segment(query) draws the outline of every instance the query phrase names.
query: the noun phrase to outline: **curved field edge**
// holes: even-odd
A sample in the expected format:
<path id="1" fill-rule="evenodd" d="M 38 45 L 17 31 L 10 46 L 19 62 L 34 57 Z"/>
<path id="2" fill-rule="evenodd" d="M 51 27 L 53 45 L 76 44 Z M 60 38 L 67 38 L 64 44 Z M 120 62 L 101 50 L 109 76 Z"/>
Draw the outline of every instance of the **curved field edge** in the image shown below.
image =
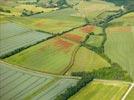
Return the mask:
<path id="1" fill-rule="evenodd" d="M 76 84 L 79 79 L 74 77 L 71 77 L 57 76 L 39 73 L 35 73 L 37 72 L 26 70 L 28 69 L 23 70 L 23 68 L 19 69 L 15 66 L 17 65 L 12 65 L 2 61 L 0 61 L 0 79 L 1 83 L 0 87 L 0 91 L 2 91 L 0 95 L 1 99 L 2 100 L 13 99 L 14 97 L 14 100 L 27 98 L 28 97 L 30 96 L 32 98 L 40 98 L 40 95 L 44 95 L 42 96 L 49 99 L 51 98 L 55 98 L 56 96 L 57 95 L 62 92 L 67 88 L 71 86 Z M 47 95 L 48 93 L 49 95 L 49 96 Z M 56 90 L 57 92 L 55 92 Z M 58 88 L 58 91 L 57 90 Z"/>

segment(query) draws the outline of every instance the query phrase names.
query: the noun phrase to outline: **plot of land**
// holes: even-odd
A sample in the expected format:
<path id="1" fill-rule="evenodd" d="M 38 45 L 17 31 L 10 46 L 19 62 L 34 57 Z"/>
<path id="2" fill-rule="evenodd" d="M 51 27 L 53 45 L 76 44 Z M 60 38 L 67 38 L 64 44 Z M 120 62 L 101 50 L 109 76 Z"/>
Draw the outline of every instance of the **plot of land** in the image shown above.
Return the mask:
<path id="1" fill-rule="evenodd" d="M 31 30 L 27 28 L 20 25 L 18 25 L 14 23 L 8 22 L 4 22 L 6 23 L 1 23 L 0 26 L 0 40 L 2 40 L 16 35 L 21 34 L 26 32 L 31 31 Z"/>
<path id="2" fill-rule="evenodd" d="M 51 37 L 51 35 L 49 34 L 42 33 L 40 32 L 32 31 L 26 28 L 25 28 L 13 23 L 3 23 L 5 24 L 1 24 L 1 28 L 0 35 L 1 33 L 0 41 L 1 45 L 0 43 L 0 57 L 1 57 L 14 51 L 20 48 L 29 46 L 34 44 L 40 41 L 49 38 L 47 37 Z M 8 26 L 8 30 L 7 28 Z"/>
<path id="3" fill-rule="evenodd" d="M 17 66 L 14 66 L 0 61 L 0 83 L 0 96 L 1 100 L 8 100 L 15 99 L 13 100 L 28 99 L 44 99 L 44 98 L 48 100 L 52 100 L 53 99 L 62 92 L 68 87 L 72 86 L 76 84 L 78 80 L 77 79 L 69 78 L 62 78 L 45 74 L 37 73 L 29 70 L 23 69 L 18 69 Z"/>
<path id="4" fill-rule="evenodd" d="M 30 18 L 22 17 L 24 18 L 16 17 L 15 18 L 11 18 L 9 19 L 15 22 L 21 23 L 21 24 L 26 26 L 32 29 L 45 31 L 49 32 L 53 34 L 61 34 L 61 33 L 72 29 L 83 25 L 86 23 L 82 20 L 77 21 L 73 20 L 61 20 L 63 21 L 55 19 L 50 19 L 49 17 L 47 18 Z"/>
<path id="5" fill-rule="evenodd" d="M 88 34 L 89 33 L 92 31 L 94 30 L 90 28 L 92 27 L 90 27 L 89 26 L 87 30 L 89 31 L 86 31 L 85 32 L 85 27 L 87 28 L 87 25 L 86 27 L 85 25 L 84 27 L 75 29 L 75 30 L 68 32 L 62 35 L 62 37 L 66 38 L 73 41 L 80 42 L 84 41 L 86 37 Z"/>
<path id="6" fill-rule="evenodd" d="M 5 60 L 10 63 L 18 65 L 22 67 L 23 67 L 34 70 L 44 72 L 59 74 L 63 74 L 65 68 L 69 65 L 72 55 L 74 52 L 75 48 L 79 47 L 77 46 L 79 45 L 75 43 L 68 40 L 57 37 L 52 39 L 51 39 L 47 41 L 41 43 L 26 50 L 25 50 L 18 54 L 12 56 L 6 59 Z"/>
<path id="7" fill-rule="evenodd" d="M 75 58 L 74 64 L 67 74 L 71 73 L 72 72 L 76 72 L 87 71 L 91 71 L 95 69 L 98 69 L 104 67 L 109 67 L 110 65 L 108 62 L 94 52 L 87 49 L 88 48 L 81 47 L 78 51 Z"/>
<path id="8" fill-rule="evenodd" d="M 31 16 L 33 18 L 47 18 L 59 20 L 64 21 L 62 20 L 73 21 L 80 21 L 78 22 L 83 21 L 83 18 L 76 16 L 74 16 L 72 15 L 78 12 L 74 9 L 70 8 L 64 8 L 66 9 L 62 9 L 47 13 L 43 14 L 44 13 L 40 14 Z"/>
<path id="9" fill-rule="evenodd" d="M 74 14 L 74 16 L 88 17 L 88 18 L 91 22 L 94 18 L 98 17 L 96 16 L 103 12 L 109 10 L 118 10 L 119 8 L 120 7 L 113 5 L 115 4 L 110 3 L 100 0 L 91 0 L 90 2 L 86 1 L 80 1 L 80 3 L 78 5 L 74 6 L 74 9 L 77 9 L 78 13 Z"/>
<path id="10" fill-rule="evenodd" d="M 100 36 L 90 35 L 90 36 L 86 42 L 86 44 L 91 46 L 98 47 L 102 46 L 102 43 L 104 39 L 104 36 Z"/>
<path id="11" fill-rule="evenodd" d="M 134 80 L 134 60 L 133 62 L 134 58 L 134 52 L 133 54 L 134 48 L 134 44 L 133 46 L 134 40 L 134 13 L 129 13 L 131 14 L 124 15 L 123 17 L 116 19 L 111 22 L 109 27 L 108 27 L 106 31 L 107 31 L 107 40 L 105 46 L 105 53 L 111 58 L 113 62 L 117 62 L 122 67 L 129 72 L 129 73 Z"/>
<path id="12" fill-rule="evenodd" d="M 68 32 L 62 35 L 62 37 L 63 37 L 76 42 L 80 42 L 84 41 L 89 34 L 93 32 L 95 34 L 101 34 L 102 32 L 101 28 L 96 26 L 91 25 L 87 25 L 82 27 L 72 30 L 74 31 L 72 31 Z"/>
<path id="13" fill-rule="evenodd" d="M 79 22 L 67 20 L 62 21 L 58 20 L 50 19 L 41 19 L 37 20 L 39 19 L 34 19 L 35 21 L 36 22 L 32 23 L 32 27 L 39 30 L 43 30 L 54 34 L 58 34 L 59 32 L 59 34 L 66 31 L 79 26 L 83 25 L 83 22 Z"/>
<path id="14" fill-rule="evenodd" d="M 83 88 L 77 93 L 68 100 L 100 100 L 101 97 L 101 100 L 121 100 L 122 96 L 127 90 L 129 86 L 129 84 L 124 82 L 116 81 L 104 81 L 96 80 L 94 81 L 86 86 L 86 87 Z"/>

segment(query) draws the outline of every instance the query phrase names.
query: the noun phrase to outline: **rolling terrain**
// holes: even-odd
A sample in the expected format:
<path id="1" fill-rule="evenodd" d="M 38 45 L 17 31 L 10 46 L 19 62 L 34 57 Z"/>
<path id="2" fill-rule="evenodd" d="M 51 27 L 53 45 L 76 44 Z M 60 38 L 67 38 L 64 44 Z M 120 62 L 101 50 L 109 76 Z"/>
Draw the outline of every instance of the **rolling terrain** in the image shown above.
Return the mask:
<path id="1" fill-rule="evenodd" d="M 133 6 L 134 2 L 129 0 L 81 0 L 0 0 L 0 70 L 0 99 L 3 100 L 101 100 L 124 100 L 133 100 L 134 78 L 134 62 L 133 64 L 134 57 L 133 53 L 134 49 L 134 8 Z"/>

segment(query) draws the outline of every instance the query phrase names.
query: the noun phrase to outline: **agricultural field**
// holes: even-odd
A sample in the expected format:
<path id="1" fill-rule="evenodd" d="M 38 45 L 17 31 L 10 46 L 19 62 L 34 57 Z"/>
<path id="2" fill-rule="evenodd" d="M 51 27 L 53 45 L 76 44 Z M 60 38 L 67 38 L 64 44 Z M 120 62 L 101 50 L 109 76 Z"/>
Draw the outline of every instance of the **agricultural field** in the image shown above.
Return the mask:
<path id="1" fill-rule="evenodd" d="M 100 100 L 100 96 L 101 98 L 101 100 L 121 100 L 122 96 L 127 90 L 129 86 L 129 83 L 122 82 L 118 81 L 114 81 L 100 80 L 96 80 L 92 82 L 83 88 L 77 93 L 68 100 Z"/>
<path id="2" fill-rule="evenodd" d="M 18 25 L 14 23 L 7 21 L 8 22 L 4 22 L 0 24 L 1 27 L 0 28 L 1 32 L 0 30 L 1 34 L 0 40 L 1 40 L 15 36 L 19 34 L 24 33 L 31 31 L 31 30 L 26 27 L 24 27 L 20 25 Z M 7 28 L 8 26 L 8 30 Z"/>
<path id="3" fill-rule="evenodd" d="M 33 18 L 47 18 L 59 20 L 63 21 L 61 20 L 66 20 L 71 21 L 69 20 L 74 21 L 81 21 L 84 19 L 82 18 L 77 16 L 73 16 L 74 13 L 78 13 L 77 12 L 75 9 L 69 8 L 64 8 L 66 9 L 61 9 L 51 12 L 44 14 L 43 13 L 31 16 Z M 65 12 L 67 13 L 64 13 Z"/>
<path id="4" fill-rule="evenodd" d="M 30 4 L 31 0 L 28 1 L 24 2 L 26 1 L 19 2 L 21 1 L 16 1 L 16 3 L 13 3 L 13 1 L 2 2 L 2 0 L 0 6 L 1 10 L 4 9 L 2 10 L 7 10 L 11 12 L 8 12 L 4 11 L 0 12 L 0 14 L 8 16 L 21 16 L 24 11 L 27 11 L 31 13 L 31 15 L 32 15 L 40 13 L 45 13 L 57 10 L 59 8 L 57 7 L 51 8 L 45 7 L 41 7 L 37 5 L 33 4 L 33 5 Z M 30 3 L 27 3 L 28 2 Z"/>
<path id="5" fill-rule="evenodd" d="M 132 90 L 131 90 L 126 98 L 126 100 L 133 100 L 134 96 L 134 88 L 133 86 Z"/>
<path id="6" fill-rule="evenodd" d="M 1 100 L 7 100 L 12 99 L 16 100 L 21 99 L 21 100 L 28 99 L 36 99 L 40 100 L 46 98 L 44 99 L 50 100 L 54 99 L 56 96 L 57 95 L 62 92 L 68 87 L 75 85 L 77 83 L 78 79 L 73 78 L 69 77 L 71 78 L 58 77 L 56 76 L 38 73 L 31 70 L 23 69 L 18 69 L 18 66 L 13 66 L 15 65 L 8 64 L 2 61 L 0 61 L 0 83 L 0 96 Z"/>
<path id="7" fill-rule="evenodd" d="M 73 41 L 77 42 L 81 42 L 85 41 L 88 37 L 88 35 L 89 37 L 91 33 L 96 34 L 94 35 L 103 34 L 102 29 L 99 27 L 91 25 L 87 25 L 82 27 L 72 30 L 74 31 L 72 31 L 68 32 L 62 35 L 63 38 L 66 38 Z M 86 40 L 89 41 L 89 40 L 90 39 Z"/>
<path id="8" fill-rule="evenodd" d="M 33 18 L 21 17 L 23 18 L 17 17 L 13 19 L 12 17 L 10 18 L 6 18 L 9 20 L 23 25 L 30 28 L 31 29 L 35 30 L 39 30 L 51 33 L 52 34 L 62 34 L 64 31 L 64 33 L 69 30 L 71 30 L 78 27 L 83 26 L 85 24 L 84 20 L 77 20 L 79 21 L 71 20 L 63 20 L 63 21 L 56 19 L 50 19 L 49 17 L 47 18 Z"/>
<path id="9" fill-rule="evenodd" d="M 133 46 L 134 40 L 134 13 L 130 13 L 128 14 L 123 16 L 119 18 L 114 20 L 111 22 L 106 30 L 107 36 L 107 40 L 105 44 L 105 54 L 109 56 L 112 60 L 114 62 L 115 62 L 119 63 L 121 67 L 122 67 L 129 72 L 129 73 L 134 80 L 134 61 L 133 63 L 134 57 L 134 52 L 133 54 L 134 48 L 134 44 Z"/>
<path id="10" fill-rule="evenodd" d="M 87 49 L 88 48 L 81 47 L 78 51 L 75 57 L 74 63 L 70 70 L 65 74 L 70 74 L 72 72 L 87 71 L 93 71 L 93 70 L 105 67 L 110 67 L 110 64 L 104 59 L 100 56 L 96 54 L 96 53 L 92 51 Z"/>
<path id="11" fill-rule="evenodd" d="M 65 73 L 67 67 L 69 67 L 72 57 L 73 54 L 78 47 L 80 45 L 78 44 L 65 39 L 58 37 L 51 39 L 47 41 L 41 43 L 23 51 L 22 52 L 7 58 L 4 60 L 10 63 L 15 64 L 19 66 L 34 70 L 42 72 L 52 73 L 59 74 L 64 74 L 64 71 Z"/>
<path id="12" fill-rule="evenodd" d="M 88 21 L 93 21 L 97 16 L 98 15 L 103 12 L 105 11 L 109 11 L 110 9 L 110 11 L 117 10 L 120 8 L 112 3 L 107 2 L 100 0 L 91 0 L 90 2 L 86 1 L 80 1 L 78 5 L 74 6 L 73 8 L 77 10 L 77 13 L 73 15 L 75 16 L 86 17 L 90 20 Z"/>
<path id="13" fill-rule="evenodd" d="M 94 35 L 90 35 L 86 42 L 86 44 L 92 46 L 97 47 L 101 47 L 104 40 L 104 36 Z"/>
<path id="14" fill-rule="evenodd" d="M 78 27 L 84 24 L 84 22 L 71 21 L 70 19 L 70 21 L 66 20 L 63 21 L 51 19 L 37 19 L 35 18 L 33 23 L 31 23 L 31 27 L 34 29 L 41 30 L 49 32 L 53 34 L 61 34 L 66 31 L 70 30 L 76 27 Z"/>
<path id="15" fill-rule="evenodd" d="M 89 26 L 84 26 L 80 28 L 75 29 L 72 31 L 66 33 L 61 36 L 64 38 L 66 38 L 73 41 L 77 42 L 81 42 L 85 40 L 88 35 L 92 32 L 93 32 L 93 26 L 87 25 Z"/>
<path id="16" fill-rule="evenodd" d="M 134 98 L 133 88 L 134 74 L 134 62 L 133 64 L 134 56 L 134 17 L 134 2 L 131 0 L 0 0 L 0 70 L 0 100 L 101 100 L 133 100 Z"/>
<path id="17" fill-rule="evenodd" d="M 46 39 L 52 36 L 52 35 L 39 32 L 34 31 L 20 25 L 15 24 L 15 23 L 8 22 L 6 23 L 2 23 L 0 29 L 1 29 L 0 34 L 1 34 L 0 41 L 1 44 L 0 49 L 0 57 L 4 56 L 5 55 L 9 54 L 14 51 L 20 48 L 27 47 L 34 44 L 38 42 Z M 8 29 L 6 28 L 9 27 Z"/>

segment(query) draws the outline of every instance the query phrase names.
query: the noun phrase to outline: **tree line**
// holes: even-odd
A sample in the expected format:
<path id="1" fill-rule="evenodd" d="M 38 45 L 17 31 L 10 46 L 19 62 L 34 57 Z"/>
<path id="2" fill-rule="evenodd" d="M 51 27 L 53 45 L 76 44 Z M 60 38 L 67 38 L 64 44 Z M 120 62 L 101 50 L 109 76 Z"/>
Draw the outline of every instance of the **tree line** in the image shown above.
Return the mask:
<path id="1" fill-rule="evenodd" d="M 121 80 L 130 82 L 131 81 L 132 83 L 132 79 L 127 72 L 128 71 L 124 71 L 117 63 L 114 63 L 110 66 L 112 67 L 107 67 L 101 68 L 97 70 L 93 70 L 92 72 L 84 72 L 86 71 L 80 72 L 72 72 L 71 75 L 77 77 L 81 77 L 81 78 L 75 86 L 72 86 L 66 89 L 65 92 L 56 97 L 56 99 L 54 100 L 66 100 L 72 96 L 79 91 L 80 91 L 80 89 L 84 87 L 88 84 L 94 80 L 92 79 L 99 79 L 114 80 Z"/>

